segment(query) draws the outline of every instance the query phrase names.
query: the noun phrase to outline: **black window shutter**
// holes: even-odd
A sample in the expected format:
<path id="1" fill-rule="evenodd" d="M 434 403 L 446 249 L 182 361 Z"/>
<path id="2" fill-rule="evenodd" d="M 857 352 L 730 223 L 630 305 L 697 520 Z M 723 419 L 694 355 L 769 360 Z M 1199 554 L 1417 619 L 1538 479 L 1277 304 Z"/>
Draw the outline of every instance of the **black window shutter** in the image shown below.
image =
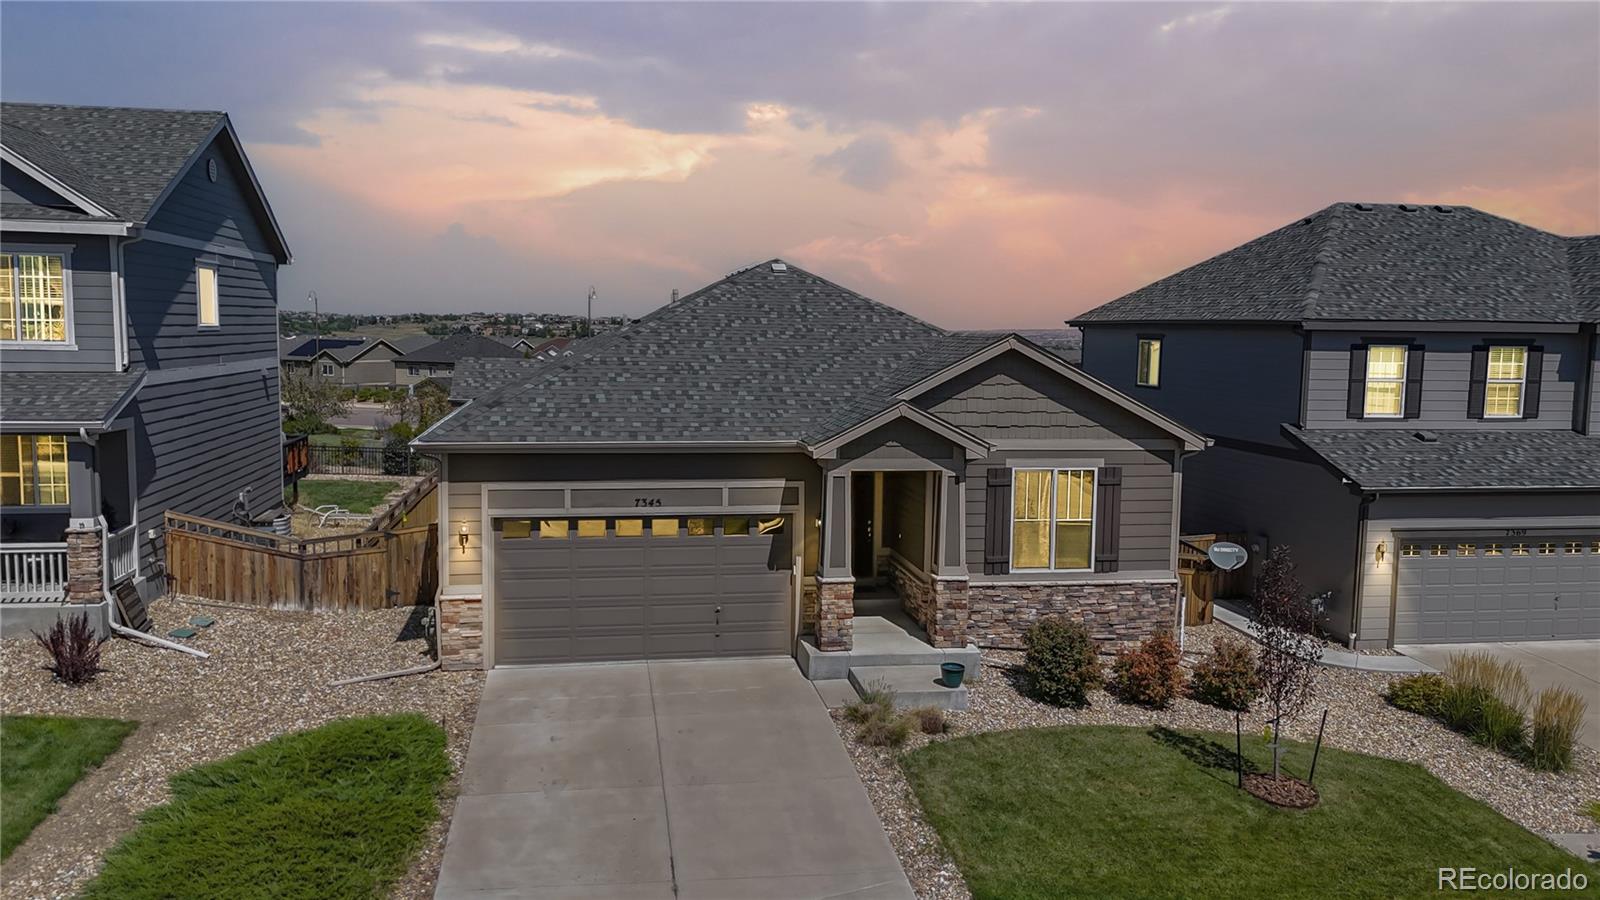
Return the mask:
<path id="1" fill-rule="evenodd" d="M 1096 533 L 1095 564 L 1095 572 L 1116 572 L 1119 568 L 1122 488 L 1122 467 L 1108 466 L 1098 470 L 1098 520 L 1095 524 Z"/>
<path id="2" fill-rule="evenodd" d="M 1414 345 L 1407 350 L 1404 398 L 1404 419 L 1419 419 L 1421 410 L 1425 347 Z"/>
<path id="3" fill-rule="evenodd" d="M 1525 359 L 1525 381 L 1522 419 L 1537 419 L 1539 412 L 1542 382 L 1542 366 L 1543 348 L 1536 346 L 1528 348 Z"/>
<path id="4" fill-rule="evenodd" d="M 1007 467 L 989 468 L 986 485 L 985 509 L 984 574 L 1004 574 L 1009 573 L 1011 506 L 1012 470 Z"/>
<path id="5" fill-rule="evenodd" d="M 1468 403 L 1468 417 L 1483 420 L 1484 414 L 1488 359 L 1489 350 L 1487 346 L 1477 346 L 1472 349 Z"/>
<path id="6" fill-rule="evenodd" d="M 1351 347 L 1347 401 L 1347 418 L 1360 419 L 1364 417 L 1365 395 L 1365 385 L 1368 357 L 1368 351 L 1366 345 L 1355 345 Z"/>

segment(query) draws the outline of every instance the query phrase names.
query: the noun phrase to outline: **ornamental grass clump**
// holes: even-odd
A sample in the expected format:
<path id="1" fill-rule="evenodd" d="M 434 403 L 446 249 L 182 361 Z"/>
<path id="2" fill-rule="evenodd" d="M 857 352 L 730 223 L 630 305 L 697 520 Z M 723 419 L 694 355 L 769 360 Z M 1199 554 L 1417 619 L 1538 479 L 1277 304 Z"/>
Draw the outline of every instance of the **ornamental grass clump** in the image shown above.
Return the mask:
<path id="1" fill-rule="evenodd" d="M 1088 692 L 1102 685 L 1102 674 L 1094 643 L 1086 627 L 1082 623 L 1059 617 L 1049 617 L 1041 620 L 1024 634 L 1025 654 L 1022 675 L 1028 691 L 1035 699 L 1056 706 L 1084 707 L 1088 705 Z"/>
<path id="2" fill-rule="evenodd" d="M 869 684 L 862 692 L 859 699 L 843 708 L 845 717 L 859 726 L 856 733 L 859 740 L 872 746 L 898 747 L 904 744 L 918 721 L 916 715 L 896 713 L 896 693 L 880 681 Z"/>
<path id="3" fill-rule="evenodd" d="M 1177 643 L 1169 633 L 1162 632 L 1148 638 L 1135 648 L 1125 648 L 1119 651 L 1113 666 L 1115 691 L 1123 702 L 1155 708 L 1166 708 L 1183 690 L 1184 676 L 1180 666 L 1180 653 Z"/>
<path id="4" fill-rule="evenodd" d="M 49 671 L 53 672 L 57 680 L 68 684 L 79 685 L 89 683 L 101 670 L 101 648 L 108 638 L 97 635 L 89 623 L 87 614 L 80 614 L 58 619 L 44 635 L 34 632 L 35 639 L 50 657 Z"/>
<path id="5" fill-rule="evenodd" d="M 1589 702 L 1577 693 L 1564 687 L 1551 687 L 1541 691 L 1534 702 L 1528 750 L 1529 761 L 1532 768 L 1549 771 L 1563 771 L 1571 766 L 1573 748 L 1581 729 Z M 1600 803 L 1593 808 L 1600 812 Z"/>
<path id="6" fill-rule="evenodd" d="M 1256 656 L 1248 641 L 1224 635 L 1214 643 L 1212 653 L 1196 664 L 1190 680 L 1191 695 L 1199 702 L 1226 710 L 1240 712 L 1248 711 L 1260 693 L 1261 685 Z"/>
<path id="7" fill-rule="evenodd" d="M 1446 724 L 1483 745 L 1504 752 L 1511 752 L 1523 746 L 1526 731 L 1525 720 L 1530 694 L 1527 678 L 1519 666 L 1481 652 L 1453 653 L 1447 660 L 1445 674 L 1448 684 L 1441 700 L 1439 716 Z"/>

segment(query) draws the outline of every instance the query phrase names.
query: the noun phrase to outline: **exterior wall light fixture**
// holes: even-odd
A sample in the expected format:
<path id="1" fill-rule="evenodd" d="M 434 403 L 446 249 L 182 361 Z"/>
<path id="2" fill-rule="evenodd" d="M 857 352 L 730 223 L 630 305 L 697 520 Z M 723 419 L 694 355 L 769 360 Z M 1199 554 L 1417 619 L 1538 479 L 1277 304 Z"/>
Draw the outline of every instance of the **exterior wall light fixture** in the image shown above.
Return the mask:
<path id="1" fill-rule="evenodd" d="M 1382 565 L 1386 556 L 1386 541 L 1379 541 L 1375 550 L 1375 561 L 1377 565 Z"/>
<path id="2" fill-rule="evenodd" d="M 458 541 L 463 553 L 467 548 L 469 539 L 468 526 L 466 523 L 462 523 L 458 536 Z"/>

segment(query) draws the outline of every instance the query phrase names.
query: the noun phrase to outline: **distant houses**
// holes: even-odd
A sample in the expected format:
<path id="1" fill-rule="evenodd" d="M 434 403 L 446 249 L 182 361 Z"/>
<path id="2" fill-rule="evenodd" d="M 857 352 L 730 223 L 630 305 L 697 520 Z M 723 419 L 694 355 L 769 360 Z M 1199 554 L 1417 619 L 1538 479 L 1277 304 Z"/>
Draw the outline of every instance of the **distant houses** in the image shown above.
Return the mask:
<path id="1" fill-rule="evenodd" d="M 305 336 L 279 339 L 280 367 L 285 374 L 299 373 L 328 379 L 352 388 L 413 385 L 429 379 L 449 379 L 459 361 L 469 358 L 531 359 L 559 352 L 572 338 L 493 337 L 461 333 L 438 339 L 423 334 L 398 337 L 372 337 L 359 335 Z"/>

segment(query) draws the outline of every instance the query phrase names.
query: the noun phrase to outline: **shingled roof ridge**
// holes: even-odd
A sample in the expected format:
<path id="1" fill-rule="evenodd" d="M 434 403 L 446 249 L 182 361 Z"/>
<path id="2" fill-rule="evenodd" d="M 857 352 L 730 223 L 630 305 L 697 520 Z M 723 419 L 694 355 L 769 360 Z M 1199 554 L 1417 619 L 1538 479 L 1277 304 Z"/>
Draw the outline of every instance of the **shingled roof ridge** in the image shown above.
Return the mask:
<path id="1" fill-rule="evenodd" d="M 1299 224 L 1311 225 L 1319 216 L 1326 221 L 1319 242 L 1319 247 L 1313 258 L 1304 295 L 1300 303 L 1302 320 L 1313 317 L 1332 262 L 1337 255 L 1333 245 L 1335 239 L 1344 229 L 1344 216 L 1350 205 L 1342 202 L 1333 204 L 1308 217 Z"/>
<path id="2" fill-rule="evenodd" d="M 225 116 L 227 112 L 216 109 L 196 109 L 176 107 L 144 106 L 109 104 L 82 104 L 5 100 L 4 106 L 23 106 L 42 109 L 105 110 L 170 113 Z"/>

